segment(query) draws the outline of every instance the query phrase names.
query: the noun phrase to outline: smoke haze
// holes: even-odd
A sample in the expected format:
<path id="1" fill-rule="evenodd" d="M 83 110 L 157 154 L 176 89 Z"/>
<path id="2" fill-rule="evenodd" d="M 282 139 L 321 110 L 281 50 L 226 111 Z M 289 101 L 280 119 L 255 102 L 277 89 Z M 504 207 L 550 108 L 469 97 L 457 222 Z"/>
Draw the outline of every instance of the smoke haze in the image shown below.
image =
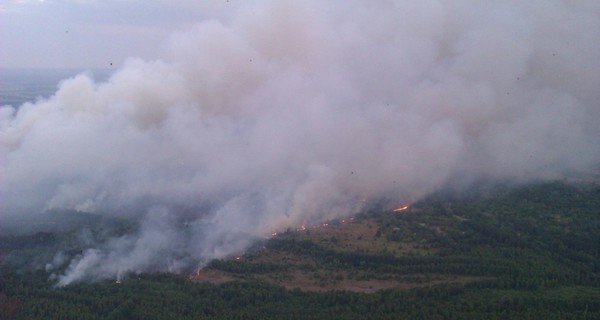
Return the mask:
<path id="1" fill-rule="evenodd" d="M 1 224 L 20 231 L 32 228 L 27 223 L 50 209 L 69 209 L 132 219 L 141 225 L 134 232 L 91 246 L 80 255 L 73 257 L 65 273 L 57 275 L 60 285 L 148 270 L 179 271 L 202 266 L 207 260 L 234 255 L 273 231 L 350 214 L 360 210 L 366 200 L 388 198 L 413 201 L 453 181 L 466 181 L 484 178 L 519 180 L 555 178 L 569 172 L 596 169 L 600 161 L 600 8 L 597 1 L 345 1 L 343 5 L 320 1 L 254 1 L 232 7 L 231 18 L 204 21 L 191 29 L 171 36 L 159 61 L 129 60 L 104 83 L 84 74 L 62 81 L 57 92 L 46 100 L 0 108 L 0 159 Z"/>

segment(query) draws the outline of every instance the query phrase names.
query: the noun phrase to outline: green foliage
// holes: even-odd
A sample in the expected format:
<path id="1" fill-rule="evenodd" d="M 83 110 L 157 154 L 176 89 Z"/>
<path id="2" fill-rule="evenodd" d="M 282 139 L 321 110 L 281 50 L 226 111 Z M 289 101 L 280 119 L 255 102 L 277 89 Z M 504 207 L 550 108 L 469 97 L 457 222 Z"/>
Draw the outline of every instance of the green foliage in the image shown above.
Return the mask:
<path id="1" fill-rule="evenodd" d="M 303 257 L 312 264 L 304 271 L 318 275 L 321 280 L 341 281 L 346 278 L 395 279 L 426 283 L 429 278 L 441 275 L 451 277 L 464 276 L 473 280 L 462 283 L 432 285 L 411 289 L 387 289 L 370 294 L 339 291 L 317 293 L 286 289 L 254 280 L 260 275 L 288 272 L 292 266 L 281 263 L 261 262 L 250 259 L 212 261 L 208 268 L 229 273 L 247 280 L 214 285 L 192 282 L 181 276 L 162 273 L 137 275 L 127 278 L 120 284 L 110 281 L 77 284 L 57 289 L 48 279 L 50 275 L 43 271 L 16 271 L 15 267 L 3 266 L 0 270 L 0 319 L 321 319 L 325 318 L 346 319 L 600 319 L 600 186 L 584 184 L 573 185 L 556 182 L 534 186 L 524 186 L 516 189 L 488 188 L 467 195 L 437 194 L 411 206 L 411 211 L 398 214 L 386 211 L 368 212 L 355 219 L 355 223 L 377 223 L 378 237 L 391 243 L 408 244 L 422 250 L 408 253 L 347 251 L 290 236 L 274 238 L 266 243 L 267 250 Z M 21 244 L 27 250 L 35 250 L 37 237 L 23 239 L 3 238 L 0 248 L 15 250 Z M 36 235 L 48 242 L 57 241 L 59 234 Z"/>
<path id="2" fill-rule="evenodd" d="M 269 263 L 252 263 L 243 261 L 235 260 L 224 260 L 218 259 L 210 262 L 207 268 L 210 269 L 219 270 L 232 273 L 241 274 L 261 274 L 281 271 L 285 270 L 285 267 L 279 264 Z"/>

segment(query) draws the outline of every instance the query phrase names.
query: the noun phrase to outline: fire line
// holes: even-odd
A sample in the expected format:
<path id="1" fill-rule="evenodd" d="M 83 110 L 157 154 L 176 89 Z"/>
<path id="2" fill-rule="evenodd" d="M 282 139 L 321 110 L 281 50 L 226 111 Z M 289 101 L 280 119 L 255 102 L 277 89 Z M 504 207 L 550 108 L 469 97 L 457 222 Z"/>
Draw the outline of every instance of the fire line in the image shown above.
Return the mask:
<path id="1" fill-rule="evenodd" d="M 396 212 L 403 211 L 409 208 L 409 206 L 407 205 L 400 207 L 393 210 L 393 212 Z"/>

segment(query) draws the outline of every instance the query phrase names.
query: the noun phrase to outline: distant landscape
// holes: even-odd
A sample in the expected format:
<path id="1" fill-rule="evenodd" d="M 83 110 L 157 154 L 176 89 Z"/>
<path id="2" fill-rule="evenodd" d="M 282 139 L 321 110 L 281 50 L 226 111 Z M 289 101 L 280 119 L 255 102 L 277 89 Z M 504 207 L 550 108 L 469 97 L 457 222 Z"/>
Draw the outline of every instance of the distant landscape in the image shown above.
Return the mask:
<path id="1" fill-rule="evenodd" d="M 0 320 L 78 319 L 600 319 L 600 40 L 600 0 L 490 1 L 277 1 L 43 1 L 0 1 Z"/>
<path id="2" fill-rule="evenodd" d="M 41 99 L 46 99 L 53 95 L 57 90 L 60 82 L 81 73 L 86 72 L 81 69 L 54 68 L 42 69 L 10 68 L 2 68 L 0 71 L 0 106 L 9 105 L 17 108 L 25 103 L 33 103 Z M 111 70 L 105 69 L 96 69 L 87 71 L 87 73 L 92 75 L 99 80 L 104 80 L 108 78 Z"/>
<path id="3" fill-rule="evenodd" d="M 77 251 L 67 232 L 41 233 L 31 236 L 1 238 L 0 319 L 254 319 L 314 319 L 318 318 L 369 319 L 600 319 L 600 187 L 597 183 L 556 181 L 517 187 L 485 186 L 468 191 L 439 192 L 398 211 L 374 209 L 352 217 L 281 231 L 259 243 L 245 254 L 211 262 L 202 270 L 187 274 L 153 273 L 130 274 L 122 278 L 91 283 L 83 282 L 56 289 L 49 271 L 18 264 L 33 257 L 44 257 L 44 252 L 61 247 Z"/>

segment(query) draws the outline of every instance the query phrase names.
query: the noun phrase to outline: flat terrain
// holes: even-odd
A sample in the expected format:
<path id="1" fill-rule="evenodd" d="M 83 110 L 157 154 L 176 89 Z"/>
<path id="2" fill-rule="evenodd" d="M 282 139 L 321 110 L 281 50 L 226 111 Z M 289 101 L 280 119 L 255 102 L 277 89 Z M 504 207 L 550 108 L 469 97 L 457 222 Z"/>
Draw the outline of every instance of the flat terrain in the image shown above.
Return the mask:
<path id="1" fill-rule="evenodd" d="M 399 275 L 393 272 L 379 272 L 375 274 L 369 272 L 325 264 L 319 259 L 308 254 L 288 251 L 267 243 L 256 251 L 224 261 L 213 262 L 209 267 L 189 276 L 192 281 L 206 282 L 214 284 L 238 280 L 252 280 L 263 281 L 282 286 L 288 289 L 319 292 L 337 290 L 370 293 L 383 289 L 424 287 L 439 284 L 464 283 L 479 279 L 479 277 L 458 275 L 417 273 L 405 275 Z M 398 257 L 409 256 L 425 256 L 435 254 L 438 249 L 421 247 L 416 241 L 397 242 L 389 240 L 380 233 L 384 228 L 375 218 L 362 216 L 358 219 L 347 218 L 310 226 L 303 226 L 297 230 L 276 234 L 271 241 L 282 241 L 314 244 L 325 250 L 329 250 L 333 253 L 357 253 L 364 254 L 367 261 L 370 254 Z M 414 210 L 408 209 L 400 212 L 383 212 L 392 216 L 417 214 Z M 249 268 L 255 271 L 245 272 L 243 268 Z M 400 231 L 396 227 L 393 232 Z"/>
<path id="2" fill-rule="evenodd" d="M 23 267 L 22 261 L 42 261 L 57 249 L 76 253 L 78 249 L 66 231 L 25 236 L 0 238 L 0 256 L 5 258 L 0 264 L 0 319 L 278 319 L 583 319 L 600 319 L 600 187 L 597 183 L 579 180 L 517 186 L 484 185 L 467 191 L 441 192 L 415 203 L 403 211 L 375 209 L 347 218 L 280 233 L 259 243 L 244 255 L 213 261 L 197 274 L 183 275 L 159 273 L 129 275 L 118 284 L 110 280 L 93 283 L 80 283 L 57 289 L 43 268 L 33 270 Z M 119 228 L 126 230 L 132 227 L 125 224 Z"/>

